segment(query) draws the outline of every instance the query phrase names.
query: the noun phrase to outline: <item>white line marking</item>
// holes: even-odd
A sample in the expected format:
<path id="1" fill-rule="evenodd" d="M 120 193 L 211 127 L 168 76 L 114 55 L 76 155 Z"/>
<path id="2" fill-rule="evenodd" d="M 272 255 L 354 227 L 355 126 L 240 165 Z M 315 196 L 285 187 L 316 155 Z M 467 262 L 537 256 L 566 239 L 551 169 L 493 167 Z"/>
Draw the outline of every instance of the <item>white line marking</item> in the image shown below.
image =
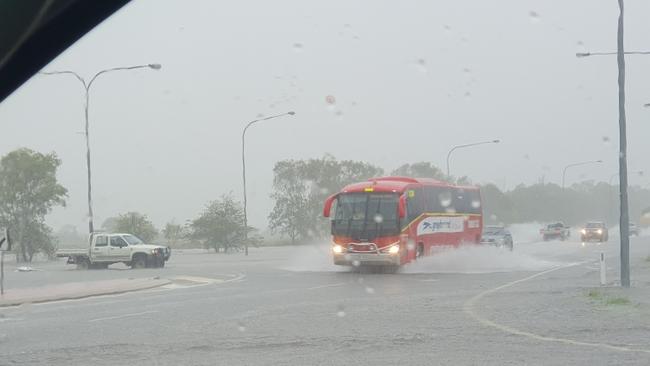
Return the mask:
<path id="1" fill-rule="evenodd" d="M 155 313 L 159 313 L 159 311 L 155 310 L 153 311 L 147 311 L 136 313 L 127 314 L 118 316 L 106 317 L 102 318 L 98 318 L 90 320 L 89 321 L 89 322 L 93 322 L 109 320 L 121 319 L 122 318 L 137 316 L 147 314 Z"/>
<path id="2" fill-rule="evenodd" d="M 463 309 L 467 314 L 483 325 L 497 329 L 510 334 L 526 337 L 541 341 L 562 343 L 572 345 L 601 348 L 618 351 L 650 353 L 650 350 L 633 348 L 624 346 L 619 346 L 603 343 L 597 343 L 578 341 L 570 339 L 539 335 L 534 333 L 524 331 L 511 327 L 497 323 L 481 316 L 474 311 L 474 305 L 481 299 L 491 294 L 501 290 L 532 279 L 555 271 L 577 265 L 584 264 L 585 262 L 575 263 L 557 267 L 511 282 L 505 284 L 485 291 L 478 294 L 471 298 L 464 304 Z"/>
<path id="3" fill-rule="evenodd" d="M 7 321 L 21 321 L 25 319 L 23 318 L 0 318 L 0 323 Z"/>
<path id="4" fill-rule="evenodd" d="M 313 290 L 325 288 L 334 287 L 345 285 L 345 283 L 334 283 L 336 284 L 332 284 L 317 286 L 308 288 L 305 290 Z"/>

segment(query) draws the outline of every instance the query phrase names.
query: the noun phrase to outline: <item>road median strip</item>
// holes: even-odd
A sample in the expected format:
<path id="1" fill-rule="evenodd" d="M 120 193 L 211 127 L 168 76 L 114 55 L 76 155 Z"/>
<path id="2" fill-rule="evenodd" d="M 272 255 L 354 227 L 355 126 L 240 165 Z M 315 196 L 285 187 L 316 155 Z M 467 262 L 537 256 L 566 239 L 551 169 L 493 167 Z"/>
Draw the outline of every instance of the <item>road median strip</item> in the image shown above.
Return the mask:
<path id="1" fill-rule="evenodd" d="M 16 306 L 24 304 L 49 302 L 56 301 L 79 299 L 96 296 L 117 294 L 142 290 L 158 287 L 170 284 L 170 280 L 155 277 L 153 278 L 142 278 L 96 281 L 80 282 L 76 282 L 40 287 L 16 289 L 10 289 L 6 291 L 4 295 L 0 296 L 0 307 Z"/>

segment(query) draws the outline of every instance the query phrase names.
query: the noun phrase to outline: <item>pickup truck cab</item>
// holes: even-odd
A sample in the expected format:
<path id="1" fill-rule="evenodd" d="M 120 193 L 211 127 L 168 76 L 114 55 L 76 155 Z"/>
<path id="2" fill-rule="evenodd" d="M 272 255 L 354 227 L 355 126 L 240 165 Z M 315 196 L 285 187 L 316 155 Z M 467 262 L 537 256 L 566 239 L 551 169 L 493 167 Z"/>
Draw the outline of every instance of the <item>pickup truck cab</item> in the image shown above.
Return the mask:
<path id="1" fill-rule="evenodd" d="M 93 233 L 91 239 L 90 249 L 61 249 L 56 252 L 57 257 L 68 257 L 67 264 L 76 264 L 78 269 L 99 268 L 107 268 L 110 264 L 122 262 L 133 268 L 148 268 L 164 267 L 165 262 L 170 258 L 171 252 L 171 248 L 165 246 L 146 244 L 134 235 L 126 233 Z"/>

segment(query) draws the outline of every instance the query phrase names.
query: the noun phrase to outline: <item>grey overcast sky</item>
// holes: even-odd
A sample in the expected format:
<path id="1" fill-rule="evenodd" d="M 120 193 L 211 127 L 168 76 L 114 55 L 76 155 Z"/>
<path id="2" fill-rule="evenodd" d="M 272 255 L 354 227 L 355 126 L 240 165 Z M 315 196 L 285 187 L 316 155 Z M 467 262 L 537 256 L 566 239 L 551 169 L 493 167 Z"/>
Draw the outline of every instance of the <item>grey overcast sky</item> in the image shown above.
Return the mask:
<path id="1" fill-rule="evenodd" d="M 615 56 L 576 59 L 576 51 L 615 51 L 618 8 L 615 0 L 543 0 L 368 1 L 213 1 L 141 0 L 132 2 L 52 62 L 45 70 L 74 70 L 88 77 L 103 68 L 161 62 L 163 69 L 120 72 L 102 76 L 92 88 L 91 122 L 96 222 L 130 209 L 147 213 L 158 226 L 172 219 L 182 222 L 199 214 L 206 202 L 230 191 L 241 197 L 240 133 L 246 121 L 295 109 L 296 116 L 269 121 L 251 128 L 247 137 L 250 223 L 263 228 L 273 203 L 270 199 L 273 163 L 283 159 L 317 158 L 328 152 L 338 158 L 368 161 L 389 171 L 405 162 L 430 161 L 444 168 L 446 151 L 454 145 L 499 137 L 503 143 L 459 151 L 453 156 L 452 173 L 511 188 L 518 183 L 532 183 L 543 177 L 558 184 L 564 164 L 601 158 L 605 164 L 572 169 L 567 176 L 568 184 L 587 179 L 606 180 L 617 171 L 618 125 Z M 55 210 L 48 220 L 55 228 L 67 223 L 86 228 L 86 188 L 83 128 L 83 89 L 72 76 L 36 76 L 0 105 L 1 155 L 21 146 L 44 152 L 55 151 L 63 161 L 59 177 L 69 191 L 68 207 Z M 630 169 L 650 169 L 650 110 L 642 107 L 649 99 L 650 56 L 631 56 L 627 58 L 629 155 Z M 626 46 L 628 50 L 650 50 L 650 1 L 626 0 Z M 336 98 L 335 108 L 328 108 L 324 99 L 330 94 Z M 646 184 L 647 178 L 631 177 L 631 183 Z"/>

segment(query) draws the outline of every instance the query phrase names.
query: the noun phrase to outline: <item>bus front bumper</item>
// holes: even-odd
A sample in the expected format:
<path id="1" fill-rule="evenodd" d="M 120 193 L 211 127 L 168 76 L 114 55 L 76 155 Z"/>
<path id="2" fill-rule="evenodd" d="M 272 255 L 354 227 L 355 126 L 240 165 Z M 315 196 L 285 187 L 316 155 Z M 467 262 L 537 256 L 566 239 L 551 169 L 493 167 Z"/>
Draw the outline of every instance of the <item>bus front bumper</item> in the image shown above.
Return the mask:
<path id="1" fill-rule="evenodd" d="M 376 265 L 383 265 L 400 266 L 400 254 L 376 253 L 360 253 L 356 252 L 354 253 L 334 253 L 334 264 L 337 265 L 357 266 Z"/>

